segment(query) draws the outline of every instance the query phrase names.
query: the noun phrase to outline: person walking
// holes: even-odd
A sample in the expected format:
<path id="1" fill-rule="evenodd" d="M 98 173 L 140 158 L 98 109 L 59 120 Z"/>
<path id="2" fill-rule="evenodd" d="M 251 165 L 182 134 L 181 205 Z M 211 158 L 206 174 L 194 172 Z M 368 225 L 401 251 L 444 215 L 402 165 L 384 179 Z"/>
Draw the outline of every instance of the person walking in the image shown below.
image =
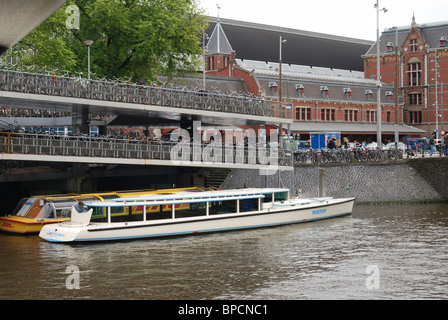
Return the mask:
<path id="1" fill-rule="evenodd" d="M 436 148 L 435 145 L 435 133 L 432 133 L 430 138 L 429 141 L 430 152 L 430 156 L 431 158 L 434 153 Z"/>

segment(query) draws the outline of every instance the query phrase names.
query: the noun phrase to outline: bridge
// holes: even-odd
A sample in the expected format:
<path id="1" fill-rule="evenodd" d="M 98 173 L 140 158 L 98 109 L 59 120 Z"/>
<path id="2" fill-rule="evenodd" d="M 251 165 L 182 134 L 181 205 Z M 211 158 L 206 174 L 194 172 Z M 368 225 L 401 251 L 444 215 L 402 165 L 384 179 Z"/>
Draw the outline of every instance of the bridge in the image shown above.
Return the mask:
<path id="1" fill-rule="evenodd" d="M 204 90 L 194 91 L 130 83 L 93 80 L 88 80 L 83 78 L 59 76 L 47 74 L 41 74 L 0 69 L 0 104 L 4 106 L 41 108 L 72 112 L 74 106 L 88 108 L 89 112 L 104 113 L 113 113 L 123 117 L 130 114 L 147 118 L 153 118 L 179 120 L 182 115 L 199 120 L 203 123 L 245 125 L 270 123 L 275 124 L 291 124 L 291 110 L 260 98 L 244 96 L 238 96 L 220 93 L 208 92 Z"/>
<path id="2" fill-rule="evenodd" d="M 291 124 L 291 109 L 281 107 L 276 103 L 255 97 L 230 95 L 216 92 L 199 91 L 122 82 L 103 81 L 0 69 L 0 105 L 15 108 L 28 108 L 50 110 L 64 114 L 60 119 L 78 128 L 91 124 L 91 114 L 101 115 L 95 124 L 106 126 L 113 118 L 133 119 L 139 124 L 191 128 L 194 121 L 198 121 L 204 126 L 231 126 L 235 127 L 244 125 Z M 117 164 L 211 167 L 259 169 L 272 168 L 272 163 L 279 170 L 292 170 L 292 155 L 286 150 L 268 150 L 268 162 L 261 154 L 254 144 L 247 146 L 223 144 L 211 146 L 200 141 L 180 146 L 172 141 L 164 142 L 145 139 L 133 140 L 85 136 L 78 129 L 78 135 L 68 137 L 23 133 L 5 133 L 0 136 L 0 144 L 1 160 Z M 40 118 L 40 125 L 55 122 L 55 118 L 50 117 L 45 119 Z M 176 147 L 188 152 L 178 158 Z M 21 121 L 27 120 L 38 121 L 32 117 L 20 117 Z"/>
<path id="3" fill-rule="evenodd" d="M 0 132 L 0 160 L 61 162 L 142 165 L 184 166 L 195 167 L 260 169 L 273 170 L 293 170 L 292 154 L 287 150 L 264 148 L 263 154 L 258 145 L 252 143 L 248 146 L 211 143 L 206 144 L 202 143 L 197 144 L 193 142 L 184 143 L 171 141 L 153 141 L 145 139 L 123 139 L 87 136 L 62 136 L 42 134 L 18 133 Z"/>

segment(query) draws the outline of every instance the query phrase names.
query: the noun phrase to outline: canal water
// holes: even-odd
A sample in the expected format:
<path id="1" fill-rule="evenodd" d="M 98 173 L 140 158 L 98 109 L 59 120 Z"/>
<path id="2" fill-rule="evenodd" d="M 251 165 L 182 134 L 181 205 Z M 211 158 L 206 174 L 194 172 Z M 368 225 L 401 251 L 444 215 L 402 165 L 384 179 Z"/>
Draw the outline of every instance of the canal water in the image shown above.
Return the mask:
<path id="1" fill-rule="evenodd" d="M 166 239 L 70 245 L 49 243 L 36 236 L 17 236 L 0 233 L 0 299 L 35 299 L 40 300 L 63 299 L 123 299 L 174 300 L 253 299 L 257 300 L 376 299 L 448 299 L 448 204 L 424 204 L 416 205 L 356 206 L 352 216 L 303 224 L 263 229 Z"/>

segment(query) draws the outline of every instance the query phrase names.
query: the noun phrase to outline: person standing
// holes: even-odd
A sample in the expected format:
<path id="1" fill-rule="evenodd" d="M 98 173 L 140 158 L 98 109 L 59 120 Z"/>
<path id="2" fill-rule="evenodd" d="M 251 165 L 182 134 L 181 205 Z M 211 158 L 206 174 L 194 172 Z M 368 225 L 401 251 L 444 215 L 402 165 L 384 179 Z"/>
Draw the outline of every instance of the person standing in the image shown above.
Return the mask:
<path id="1" fill-rule="evenodd" d="M 87 209 L 83 202 L 84 201 L 79 201 L 79 202 L 73 205 L 73 208 L 79 213 L 83 213 L 87 211 L 86 209 Z"/>
<path id="2" fill-rule="evenodd" d="M 444 156 L 447 156 L 448 142 L 448 134 L 445 134 L 443 137 L 443 148 Z"/>

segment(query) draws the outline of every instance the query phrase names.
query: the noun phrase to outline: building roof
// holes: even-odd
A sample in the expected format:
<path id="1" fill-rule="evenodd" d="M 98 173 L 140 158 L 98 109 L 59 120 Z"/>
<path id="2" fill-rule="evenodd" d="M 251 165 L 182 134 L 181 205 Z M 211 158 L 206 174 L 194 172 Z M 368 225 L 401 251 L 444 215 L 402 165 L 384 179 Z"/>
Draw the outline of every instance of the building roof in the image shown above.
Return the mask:
<path id="1" fill-rule="evenodd" d="M 377 123 L 357 123 L 335 122 L 314 122 L 302 121 L 300 122 L 295 122 L 290 125 L 291 133 L 327 132 L 341 132 L 345 134 L 373 134 L 377 132 Z M 402 124 L 399 124 L 398 129 L 400 134 L 404 135 L 407 134 L 425 134 L 426 131 L 417 128 Z M 385 123 L 383 122 L 381 126 L 381 130 L 383 134 L 395 134 L 395 125 L 392 123 Z"/>
<path id="2" fill-rule="evenodd" d="M 377 100 L 377 90 L 374 84 L 364 83 L 348 82 L 341 80 L 339 82 L 331 81 L 322 81 L 318 82 L 305 79 L 295 78 L 287 78 L 282 80 L 282 91 L 284 99 L 298 99 L 302 101 L 329 101 L 342 103 L 365 104 L 375 104 Z M 278 99 L 278 92 L 270 87 L 278 85 L 278 78 L 257 77 L 261 88 L 267 98 Z M 381 104 L 394 104 L 394 86 L 383 86 L 381 92 Z M 323 96 L 325 88 L 327 95 Z M 300 92 L 300 86 L 302 87 L 303 93 Z"/>
<path id="3" fill-rule="evenodd" d="M 233 50 L 227 37 L 219 21 L 220 20 L 218 20 L 213 31 L 207 44 L 207 48 L 208 54 L 217 54 L 217 53 L 230 55 L 231 54 Z"/>
<path id="4" fill-rule="evenodd" d="M 236 58 L 260 61 L 279 61 L 279 36 L 288 41 L 283 45 L 282 56 L 282 61 L 287 64 L 332 68 L 347 70 L 364 71 L 364 66 L 363 61 L 361 56 L 365 54 L 374 43 L 370 41 L 293 29 L 226 19 L 220 18 L 220 24 L 226 35 L 229 42 L 236 53 Z M 211 35 L 217 23 L 217 18 L 210 18 L 210 24 L 206 32 Z"/>
<path id="5" fill-rule="evenodd" d="M 428 50 L 441 48 L 440 43 L 440 39 L 445 36 L 448 40 L 448 22 L 434 22 L 436 23 L 420 24 L 416 24 L 417 29 L 419 30 L 422 35 L 423 39 L 428 46 Z M 412 25 L 407 26 L 397 27 L 388 28 L 384 30 L 380 37 L 380 54 L 392 53 L 387 51 L 387 47 L 389 43 L 396 46 L 397 42 L 399 47 L 403 46 L 407 38 L 412 27 Z M 377 46 L 376 41 L 366 53 L 365 56 L 372 56 L 377 54 Z M 393 54 L 395 51 L 393 49 Z M 443 47 L 444 49 L 447 47 Z"/>

